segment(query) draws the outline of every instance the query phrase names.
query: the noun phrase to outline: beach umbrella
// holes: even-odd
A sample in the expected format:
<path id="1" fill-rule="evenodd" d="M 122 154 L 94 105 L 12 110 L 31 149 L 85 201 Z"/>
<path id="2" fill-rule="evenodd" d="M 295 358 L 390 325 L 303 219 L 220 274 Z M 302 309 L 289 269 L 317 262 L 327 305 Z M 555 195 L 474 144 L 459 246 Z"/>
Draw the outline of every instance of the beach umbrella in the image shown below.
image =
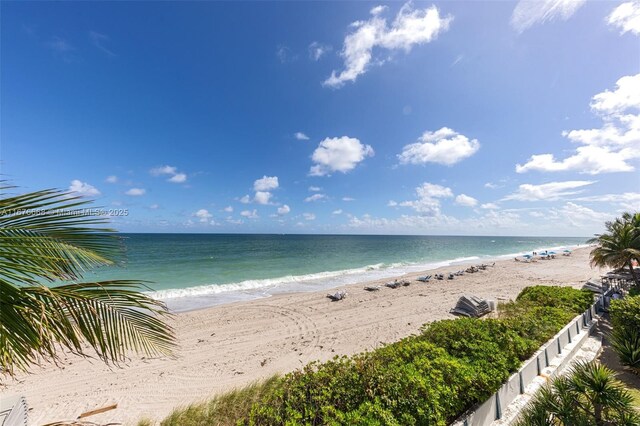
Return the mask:
<path id="1" fill-rule="evenodd" d="M 523 257 L 528 259 L 532 257 L 531 255 L 526 254 L 521 257 Z"/>
<path id="2" fill-rule="evenodd" d="M 562 252 L 569 253 L 572 251 L 567 249 L 566 249 Z"/>
<path id="3" fill-rule="evenodd" d="M 549 251 L 551 252 L 548 252 L 548 254 L 555 254 L 557 253 L 553 251 Z"/>

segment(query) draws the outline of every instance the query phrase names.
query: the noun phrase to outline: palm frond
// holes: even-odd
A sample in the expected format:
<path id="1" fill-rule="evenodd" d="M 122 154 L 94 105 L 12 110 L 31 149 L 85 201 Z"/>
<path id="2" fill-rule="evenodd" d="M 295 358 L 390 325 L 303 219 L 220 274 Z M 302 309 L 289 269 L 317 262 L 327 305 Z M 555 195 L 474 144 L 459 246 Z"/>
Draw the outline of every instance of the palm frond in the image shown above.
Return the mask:
<path id="1" fill-rule="evenodd" d="M 92 348 L 101 360 L 116 363 L 124 361 L 130 351 L 152 355 L 169 355 L 175 345 L 174 331 L 163 321 L 169 315 L 165 305 L 142 292 L 145 288 L 145 282 L 129 280 L 75 283 L 50 287 L 42 284 L 59 280 L 81 281 L 84 272 L 96 267 L 115 264 L 121 257 L 124 246 L 114 230 L 102 227 L 108 220 L 96 214 L 96 210 L 87 208 L 90 202 L 63 191 L 51 189 L 31 193 L 0 198 L 0 372 L 14 374 L 15 370 L 25 370 L 44 357 L 56 361 L 61 347 L 83 356 L 89 356 L 88 348 Z M 0 190 L 4 191 L 11 188 L 0 181 Z"/>

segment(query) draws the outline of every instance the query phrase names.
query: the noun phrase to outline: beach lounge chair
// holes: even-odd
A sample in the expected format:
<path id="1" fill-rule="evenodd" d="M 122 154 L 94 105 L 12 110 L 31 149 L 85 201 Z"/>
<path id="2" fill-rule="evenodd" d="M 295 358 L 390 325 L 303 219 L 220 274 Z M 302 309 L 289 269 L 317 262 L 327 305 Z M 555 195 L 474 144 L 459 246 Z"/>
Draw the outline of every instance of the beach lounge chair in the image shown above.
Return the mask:
<path id="1" fill-rule="evenodd" d="M 455 276 L 454 275 L 453 273 L 449 273 L 447 278 L 450 280 L 453 280 Z"/>
<path id="2" fill-rule="evenodd" d="M 4 396 L 0 398 L 0 426 L 28 426 L 27 417 L 28 409 L 25 398 L 20 396 Z"/>
<path id="3" fill-rule="evenodd" d="M 402 286 L 408 286 L 412 283 L 411 282 L 407 280 L 404 280 L 400 282 Z"/>
<path id="4" fill-rule="evenodd" d="M 444 278 L 443 274 L 438 274 L 435 276 L 437 280 L 443 280 Z"/>
<path id="5" fill-rule="evenodd" d="M 338 301 L 342 300 L 346 297 L 347 293 L 348 292 L 344 291 L 340 290 L 341 291 L 338 291 L 333 294 L 327 294 L 327 298 L 329 298 L 333 301 Z"/>
<path id="6" fill-rule="evenodd" d="M 385 287 L 386 286 L 390 288 L 395 289 L 399 287 L 400 287 L 401 283 L 396 280 L 394 281 L 385 283 Z"/>
<path id="7" fill-rule="evenodd" d="M 366 286 L 365 285 L 364 290 L 373 292 L 374 291 L 378 291 L 380 290 L 380 286 L 378 285 L 374 286 Z"/>
<path id="8" fill-rule="evenodd" d="M 491 312 L 491 304 L 487 300 L 474 296 L 463 295 L 459 299 L 455 307 L 451 309 L 450 313 L 457 315 L 477 318 Z"/>
<path id="9" fill-rule="evenodd" d="M 425 282 L 425 283 L 429 281 L 430 280 L 432 276 L 430 275 L 426 276 L 421 276 L 417 278 L 417 281 Z"/>

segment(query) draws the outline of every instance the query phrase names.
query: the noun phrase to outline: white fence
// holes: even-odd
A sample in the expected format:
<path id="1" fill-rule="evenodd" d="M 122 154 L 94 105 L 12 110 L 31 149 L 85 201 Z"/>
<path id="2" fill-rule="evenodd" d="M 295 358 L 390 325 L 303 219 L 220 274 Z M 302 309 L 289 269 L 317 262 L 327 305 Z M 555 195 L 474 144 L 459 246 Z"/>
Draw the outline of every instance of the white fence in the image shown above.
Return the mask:
<path id="1" fill-rule="evenodd" d="M 523 366 L 504 383 L 500 389 L 482 404 L 464 415 L 460 419 L 453 423 L 454 426 L 486 426 L 503 417 L 503 409 L 513 402 L 518 396 L 524 393 L 527 386 L 548 367 L 553 363 L 556 367 L 552 375 L 561 370 L 573 357 L 588 337 L 597 315 L 598 308 L 604 307 L 604 297 L 600 296 L 594 304 L 581 315 L 576 317 L 549 341 L 542 346 L 534 356 L 525 362 Z M 556 358 L 561 359 L 560 363 L 555 363 Z M 569 350 L 569 355 L 565 352 Z"/>

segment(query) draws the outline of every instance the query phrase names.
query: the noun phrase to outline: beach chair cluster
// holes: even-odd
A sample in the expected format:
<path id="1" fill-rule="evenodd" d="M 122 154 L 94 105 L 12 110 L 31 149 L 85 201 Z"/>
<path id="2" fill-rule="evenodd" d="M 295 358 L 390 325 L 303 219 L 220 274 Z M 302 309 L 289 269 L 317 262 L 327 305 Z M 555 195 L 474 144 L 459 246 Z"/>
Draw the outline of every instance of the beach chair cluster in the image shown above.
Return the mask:
<path id="1" fill-rule="evenodd" d="M 548 251 L 547 250 L 540 252 L 535 252 L 535 251 L 531 254 L 525 254 L 519 257 L 514 257 L 515 261 L 520 262 L 529 263 L 533 262 L 537 262 L 537 260 L 550 260 L 555 259 L 558 254 L 554 251 Z M 571 251 L 567 249 L 560 253 L 564 256 L 571 256 Z"/>
<path id="2" fill-rule="evenodd" d="M 475 318 L 477 318 L 493 311 L 489 301 L 472 295 L 472 296 L 463 295 L 459 299 L 455 307 L 450 310 L 450 313 L 457 315 Z"/>
<path id="3" fill-rule="evenodd" d="M 494 261 L 491 265 L 487 264 L 481 264 L 469 267 L 463 272 L 470 273 L 476 273 L 485 270 L 490 267 L 494 267 L 495 266 L 495 262 Z"/>
<path id="4" fill-rule="evenodd" d="M 396 289 L 402 286 L 408 286 L 411 284 L 410 281 L 404 280 L 393 280 L 395 281 L 385 283 L 384 285 L 387 287 L 394 289 Z"/>

